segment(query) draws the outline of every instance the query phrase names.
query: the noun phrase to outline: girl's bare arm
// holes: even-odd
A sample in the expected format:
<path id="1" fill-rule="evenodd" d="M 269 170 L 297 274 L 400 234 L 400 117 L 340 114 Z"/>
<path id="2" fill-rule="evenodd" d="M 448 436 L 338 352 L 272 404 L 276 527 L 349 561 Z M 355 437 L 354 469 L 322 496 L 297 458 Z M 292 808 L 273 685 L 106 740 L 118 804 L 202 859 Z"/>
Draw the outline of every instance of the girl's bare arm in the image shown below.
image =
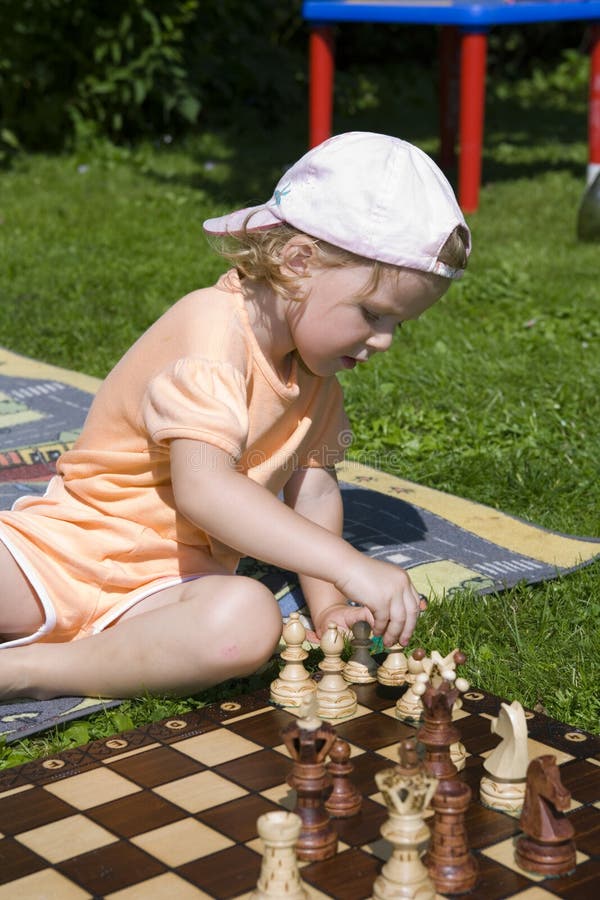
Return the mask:
<path id="1" fill-rule="evenodd" d="M 218 540 L 242 553 L 270 563 L 334 583 L 341 570 L 360 561 L 362 555 L 338 536 L 287 507 L 268 491 L 237 471 L 227 453 L 209 444 L 187 439 L 178 439 L 171 442 L 171 473 L 176 505 L 179 511 Z"/>
<path id="2" fill-rule="evenodd" d="M 237 471 L 227 453 L 209 444 L 187 439 L 176 439 L 171 442 L 171 473 L 176 506 L 183 515 L 218 540 L 244 554 L 331 584 L 341 596 L 364 604 L 373 614 L 374 634 L 383 634 L 384 642 L 389 645 L 399 640 L 406 644 L 416 624 L 418 595 L 406 573 L 397 566 L 369 559 L 327 528 L 282 503 L 268 491 Z"/>
<path id="3" fill-rule="evenodd" d="M 295 471 L 284 489 L 284 497 L 287 504 L 300 514 L 325 528 L 332 533 L 341 536 L 343 525 L 343 504 L 335 470 L 316 467 L 310 467 Z M 349 606 L 346 598 L 332 583 L 299 573 L 300 584 L 311 614 L 316 637 L 320 639 L 330 621 L 334 621 L 345 630 L 349 630 L 354 622 L 363 619 L 373 625 L 373 616 L 368 608 Z"/>

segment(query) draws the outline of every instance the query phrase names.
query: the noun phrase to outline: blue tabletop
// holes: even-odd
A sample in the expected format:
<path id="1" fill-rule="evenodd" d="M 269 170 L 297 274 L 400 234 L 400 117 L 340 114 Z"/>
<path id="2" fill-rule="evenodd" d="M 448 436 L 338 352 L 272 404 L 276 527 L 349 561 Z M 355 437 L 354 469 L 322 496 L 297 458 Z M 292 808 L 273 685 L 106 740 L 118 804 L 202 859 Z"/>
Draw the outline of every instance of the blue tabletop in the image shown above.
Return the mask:
<path id="1" fill-rule="evenodd" d="M 302 8 L 303 18 L 312 23 L 327 23 L 349 21 L 452 25 L 475 28 L 486 28 L 494 25 L 563 20 L 600 20 L 600 0 L 471 0 L 381 0 L 304 0 Z"/>

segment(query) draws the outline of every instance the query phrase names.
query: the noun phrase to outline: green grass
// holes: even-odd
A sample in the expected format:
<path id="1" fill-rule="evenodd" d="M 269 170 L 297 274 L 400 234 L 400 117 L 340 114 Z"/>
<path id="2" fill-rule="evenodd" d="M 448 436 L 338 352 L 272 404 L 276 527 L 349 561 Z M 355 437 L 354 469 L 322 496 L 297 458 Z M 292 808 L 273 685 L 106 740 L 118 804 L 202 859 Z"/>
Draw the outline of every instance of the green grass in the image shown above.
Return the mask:
<path id="1" fill-rule="evenodd" d="M 585 182 L 586 144 L 583 103 L 559 110 L 550 102 L 533 114 L 524 102 L 491 98 L 487 110 L 486 150 L 480 210 L 469 217 L 475 247 L 467 276 L 418 322 L 407 325 L 391 351 L 359 372 L 344 373 L 343 380 L 356 438 L 352 454 L 397 475 L 473 499 L 562 532 L 600 537 L 600 438 L 598 286 L 598 246 L 575 242 L 575 216 Z M 120 151 L 105 145 L 71 155 L 21 157 L 0 179 L 0 343 L 16 351 L 102 377 L 143 330 L 184 292 L 212 282 L 225 266 L 210 251 L 201 234 L 202 219 L 235 206 L 264 200 L 281 171 L 304 150 L 304 121 L 298 118 L 287 128 L 267 135 L 247 122 L 234 134 L 209 133 L 172 144 L 161 143 Z M 419 624 L 413 643 L 444 652 L 458 645 L 469 655 L 465 674 L 475 684 L 531 706 L 539 703 L 553 716 L 596 732 L 600 731 L 600 564 L 550 582 L 479 599 L 462 593 L 433 606 Z M 0 751 L 8 765 L 153 719 L 192 709 L 218 695 L 249 686 L 237 684 L 176 702 L 143 698 Z M 395 131 L 435 154 L 435 114 L 428 101 L 405 108 L 383 80 L 373 101 L 337 122 L 337 129 L 362 128 Z"/>

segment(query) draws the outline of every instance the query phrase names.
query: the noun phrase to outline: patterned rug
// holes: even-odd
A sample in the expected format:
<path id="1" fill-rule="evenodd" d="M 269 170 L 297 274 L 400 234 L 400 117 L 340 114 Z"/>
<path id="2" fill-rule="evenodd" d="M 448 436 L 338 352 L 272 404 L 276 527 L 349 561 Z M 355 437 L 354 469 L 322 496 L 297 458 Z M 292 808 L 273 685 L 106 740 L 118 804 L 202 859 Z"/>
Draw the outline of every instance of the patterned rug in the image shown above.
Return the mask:
<path id="1" fill-rule="evenodd" d="M 600 539 L 580 538 L 549 531 L 494 509 L 377 471 L 349 460 L 338 468 L 345 511 L 345 537 L 363 553 L 407 567 L 419 592 L 440 600 L 456 591 L 468 589 L 480 594 L 503 590 L 520 582 L 535 583 L 570 572 L 600 557 Z M 20 356 L 0 348 L 0 508 L 9 508 L 19 495 L 43 493 L 59 455 L 75 443 L 99 380 Z M 0 733 L 8 742 L 116 703 L 81 697 L 39 702 L 26 700 L 0 705 Z M 305 605 L 294 574 L 247 559 L 242 561 L 240 571 L 262 579 L 275 593 L 284 617 Z"/>

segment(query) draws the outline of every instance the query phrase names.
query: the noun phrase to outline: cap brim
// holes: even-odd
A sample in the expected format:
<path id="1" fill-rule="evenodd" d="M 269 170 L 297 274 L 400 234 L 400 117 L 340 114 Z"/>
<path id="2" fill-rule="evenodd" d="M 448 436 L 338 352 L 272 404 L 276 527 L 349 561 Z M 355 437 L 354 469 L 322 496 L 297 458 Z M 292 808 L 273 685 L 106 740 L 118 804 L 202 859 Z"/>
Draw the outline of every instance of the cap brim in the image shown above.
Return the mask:
<path id="1" fill-rule="evenodd" d="M 235 211 L 222 217 L 208 219 L 203 224 L 203 229 L 210 234 L 223 235 L 240 233 L 244 230 L 251 231 L 263 230 L 283 224 L 282 220 L 278 218 L 264 204 Z"/>

